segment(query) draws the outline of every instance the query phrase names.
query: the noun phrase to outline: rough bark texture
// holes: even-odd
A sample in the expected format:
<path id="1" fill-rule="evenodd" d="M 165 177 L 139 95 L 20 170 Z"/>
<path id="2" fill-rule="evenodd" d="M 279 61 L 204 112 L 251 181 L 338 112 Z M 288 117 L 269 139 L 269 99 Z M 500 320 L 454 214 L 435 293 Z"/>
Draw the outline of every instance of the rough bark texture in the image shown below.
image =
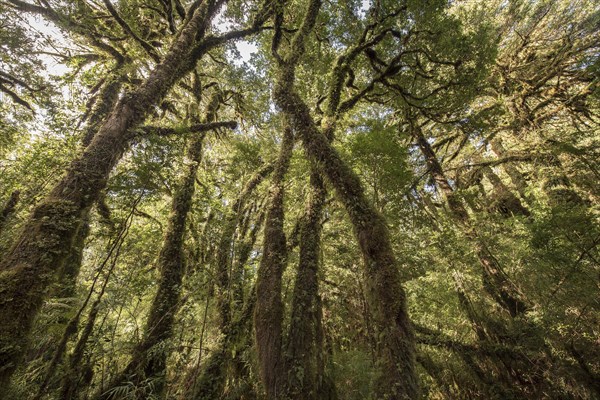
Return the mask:
<path id="1" fill-rule="evenodd" d="M 516 286 L 505 273 L 495 257 L 490 252 L 471 225 L 470 217 L 461 200 L 457 198 L 455 193 L 444 174 L 443 170 L 431 146 L 417 126 L 413 128 L 413 135 L 420 149 L 424 156 L 431 175 L 447 201 L 450 212 L 453 217 L 465 230 L 468 237 L 473 240 L 482 269 L 483 281 L 485 289 L 513 318 L 526 312 L 529 308 L 522 298 L 523 296 Z"/>
<path id="2" fill-rule="evenodd" d="M 202 35 L 216 10 L 204 4 L 196 11 L 182 30 L 166 56 L 140 87 L 127 94 L 119 101 L 93 138 L 90 144 L 72 164 L 67 173 L 44 200 L 37 206 L 14 241 L 13 245 L 0 262 L 0 385 L 0 392 L 4 391 L 26 347 L 26 341 L 33 319 L 39 310 L 46 295 L 50 283 L 64 262 L 83 217 L 105 186 L 107 178 L 127 147 L 127 132 L 142 122 L 152 106 L 164 97 L 175 82 L 193 68 L 198 57 L 210 48 L 209 44 L 196 51 L 190 50 Z M 216 45 L 221 43 L 212 41 Z"/>
<path id="3" fill-rule="evenodd" d="M 316 0 L 310 2 L 302 25 L 292 41 L 288 57 L 284 60 L 280 60 L 278 74 L 273 96 L 276 104 L 290 120 L 293 128 L 301 138 L 306 153 L 315 166 L 327 177 L 347 211 L 351 221 L 363 255 L 368 289 L 369 302 L 378 334 L 378 366 L 381 372 L 375 384 L 377 399 L 413 399 L 418 397 L 418 386 L 415 368 L 415 347 L 413 331 L 406 309 L 406 298 L 385 221 L 368 200 L 358 177 L 343 161 L 313 120 L 309 108 L 294 89 L 295 68 L 304 52 L 304 40 L 314 27 L 321 3 Z"/>
<path id="4" fill-rule="evenodd" d="M 83 147 L 87 147 L 92 142 L 93 138 L 104 119 L 111 111 L 118 101 L 119 96 L 125 76 L 124 72 L 120 70 L 121 66 L 117 66 L 117 71 L 110 74 L 102 86 L 97 96 L 97 99 L 87 118 L 85 131 L 84 132 L 82 142 Z"/>
<path id="5" fill-rule="evenodd" d="M 367 281 L 369 302 L 376 326 L 378 341 L 378 365 L 380 372 L 375 386 L 377 399 L 413 399 L 418 397 L 418 385 L 415 368 L 415 345 L 413 332 L 406 308 L 406 298 L 385 221 L 368 200 L 358 177 L 343 161 L 324 133 L 318 128 L 307 105 L 294 89 L 295 69 L 304 53 L 305 40 L 315 25 L 321 4 L 320 0 L 311 0 L 307 8 L 305 16 L 289 47 L 288 55 L 284 59 L 277 53 L 281 35 L 281 18 L 276 21 L 276 29 L 272 49 L 279 66 L 273 95 L 275 103 L 290 120 L 293 129 L 302 140 L 306 154 L 317 169 L 329 180 L 348 213 L 363 255 Z M 331 109 L 337 109 L 335 96 L 330 96 Z M 341 80 L 343 76 L 334 74 L 334 80 Z M 339 85 L 333 85 L 334 92 Z"/>
<path id="6" fill-rule="evenodd" d="M 43 380 L 39 387 L 38 392 L 34 400 L 41 399 L 46 393 L 56 372 L 57 367 L 62 360 L 67 348 L 68 341 L 77 333 L 81 313 L 85 307 L 86 302 L 75 315 L 72 315 L 72 308 L 76 299 L 76 282 L 82 263 L 85 241 L 89 232 L 89 216 L 86 216 L 79 229 L 75 237 L 73 244 L 62 268 L 59 273 L 58 282 L 52 290 L 50 297 L 61 299 L 61 302 L 71 304 L 59 317 L 58 321 L 65 327 L 62 337 L 60 339 L 56 338 L 50 342 L 48 347 L 44 352 L 44 356 L 51 359 Z"/>
<path id="7" fill-rule="evenodd" d="M 230 280 L 232 246 L 236 228 L 241 217 L 242 210 L 249 197 L 254 190 L 273 169 L 273 165 L 269 164 L 257 171 L 246 184 L 240 195 L 236 200 L 226 217 L 217 252 L 216 262 L 217 290 L 217 300 L 221 318 L 220 325 L 224 334 L 231 321 L 231 298 L 230 294 L 231 290 L 231 285 Z"/>
<path id="8" fill-rule="evenodd" d="M 130 362 L 122 373 L 120 373 L 107 390 L 129 381 L 139 384 L 147 380 L 153 382 L 148 390 L 144 391 L 144 396 L 157 396 L 161 398 L 164 394 L 167 358 L 170 353 L 170 346 L 169 341 L 172 335 L 176 313 L 179 309 L 182 283 L 185 270 L 183 247 L 185 235 L 187 218 L 190 210 L 195 189 L 195 183 L 202 154 L 202 147 L 205 134 L 202 133 L 192 139 L 186 154 L 184 173 L 174 194 L 171 207 L 171 213 L 157 264 L 157 268 L 161 274 L 157 291 L 152 303 L 141 342 L 135 348 Z M 208 105 L 206 122 L 210 122 L 215 119 L 220 97 L 216 94 Z"/>
<path id="9" fill-rule="evenodd" d="M 283 305 L 281 296 L 282 278 L 287 256 L 286 237 L 283 229 L 284 215 L 283 201 L 284 197 L 284 177 L 289 165 L 293 147 L 294 141 L 291 127 L 286 122 L 279 156 L 275 166 L 273 179 L 270 194 L 270 202 L 266 218 L 263 243 L 263 253 L 257 275 L 256 289 L 257 299 L 254 317 L 255 335 L 260 375 L 263 386 L 269 399 L 278 399 L 282 394 L 281 386 L 285 377 L 282 370 L 283 365 L 282 354 L 282 335 Z"/>
<path id="10" fill-rule="evenodd" d="M 89 221 L 89 216 L 85 216 L 76 234 L 70 251 L 58 275 L 58 287 L 53 295 L 57 298 L 62 298 L 62 299 L 75 297 L 76 291 L 76 283 L 82 263 L 85 243 L 90 230 Z"/>
<path id="11" fill-rule="evenodd" d="M 224 390 L 230 370 L 231 366 L 235 367 L 236 358 L 248 350 L 251 345 L 251 341 L 247 333 L 252 330 L 252 315 L 255 308 L 256 299 L 256 295 L 252 294 L 249 298 L 238 318 L 231 322 L 226 334 L 221 341 L 218 348 L 214 351 L 206 362 L 201 376 L 192 392 L 193 394 L 190 398 L 197 400 L 210 400 L 224 398 Z M 236 373 L 236 378 L 241 379 L 243 377 Z M 232 358 L 232 352 L 235 352 L 236 356 Z"/>
<path id="12" fill-rule="evenodd" d="M 325 201 L 326 191 L 320 172 L 313 170 L 310 177 L 311 193 L 300 225 L 300 250 L 298 268 L 293 292 L 291 318 L 287 340 L 286 362 L 287 382 L 287 397 L 291 399 L 323 400 L 324 371 L 323 354 L 323 337 L 321 321 L 321 303 L 319 295 L 318 274 L 320 257 L 321 221 Z"/>
<path id="13" fill-rule="evenodd" d="M 415 368 L 415 359 L 414 338 L 406 307 L 406 296 L 402 286 L 397 264 L 392 250 L 386 223 L 369 202 L 366 197 L 358 176 L 344 163 L 337 152 L 328 142 L 326 137 L 319 131 L 311 117 L 307 106 L 292 89 L 279 86 L 276 95 L 276 102 L 283 111 L 290 116 L 293 126 L 301 136 L 307 155 L 323 172 L 332 185 L 347 211 L 351 221 L 363 255 L 367 280 L 369 303 L 374 318 L 379 339 L 378 346 L 380 374 L 376 387 L 378 399 L 415 399 L 418 395 L 418 386 Z M 284 77 L 280 81 L 293 83 L 293 77 Z"/>

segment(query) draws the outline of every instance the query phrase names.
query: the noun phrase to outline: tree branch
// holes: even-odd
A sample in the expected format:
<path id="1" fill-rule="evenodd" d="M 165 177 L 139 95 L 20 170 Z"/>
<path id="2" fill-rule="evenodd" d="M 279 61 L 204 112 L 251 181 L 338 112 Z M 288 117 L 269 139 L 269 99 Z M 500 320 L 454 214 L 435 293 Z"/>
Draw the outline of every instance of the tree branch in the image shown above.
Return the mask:
<path id="1" fill-rule="evenodd" d="M 131 135 L 134 137 L 142 135 L 142 136 L 151 135 L 165 136 L 174 135 L 185 133 L 200 133 L 223 128 L 236 129 L 238 125 L 236 121 L 218 121 L 220 122 L 215 122 L 195 124 L 187 127 L 172 128 L 155 126 L 144 126 L 139 128 L 136 132 L 137 134 Z"/>
<path id="2" fill-rule="evenodd" d="M 109 12 L 126 33 L 130 35 L 146 52 L 156 63 L 160 62 L 160 58 L 155 49 L 152 45 L 139 37 L 131 28 L 123 18 L 119 15 L 117 11 L 109 0 L 103 0 L 104 3 Z"/>

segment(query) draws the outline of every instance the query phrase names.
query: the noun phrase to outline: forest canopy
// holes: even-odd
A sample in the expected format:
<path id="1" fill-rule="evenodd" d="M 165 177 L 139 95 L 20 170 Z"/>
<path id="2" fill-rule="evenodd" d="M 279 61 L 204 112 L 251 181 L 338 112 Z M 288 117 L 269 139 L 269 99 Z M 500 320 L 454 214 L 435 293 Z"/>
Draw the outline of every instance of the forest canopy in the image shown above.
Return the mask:
<path id="1" fill-rule="evenodd" d="M 219 399 L 227 400 L 600 399 L 600 3 L 596 0 L 341 0 L 1 0 L 0 5 L 0 400 Z"/>

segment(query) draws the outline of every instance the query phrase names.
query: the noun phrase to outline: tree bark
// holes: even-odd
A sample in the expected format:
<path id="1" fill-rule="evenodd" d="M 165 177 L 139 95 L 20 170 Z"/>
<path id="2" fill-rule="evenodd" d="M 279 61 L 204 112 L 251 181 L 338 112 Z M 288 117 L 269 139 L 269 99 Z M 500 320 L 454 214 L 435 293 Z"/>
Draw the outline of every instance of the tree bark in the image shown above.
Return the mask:
<path id="1" fill-rule="evenodd" d="M 300 248 L 299 260 L 293 293 L 291 317 L 287 338 L 286 365 L 285 369 L 288 376 L 286 385 L 287 397 L 291 399 L 323 400 L 323 385 L 324 373 L 323 350 L 323 335 L 321 321 L 321 303 L 319 295 L 318 273 L 320 261 L 320 247 L 322 226 L 321 219 L 325 203 L 326 191 L 322 177 L 318 171 L 314 170 L 310 174 L 311 191 L 300 226 Z"/>
<path id="2" fill-rule="evenodd" d="M 223 389 L 226 385 L 228 380 L 238 387 L 244 385 L 239 382 L 245 379 L 249 373 L 247 364 L 241 359 L 243 354 L 252 346 L 252 337 L 247 333 L 252 331 L 252 316 L 254 311 L 256 300 L 255 290 L 251 290 L 251 294 L 245 304 L 240 299 L 235 308 L 242 309 L 237 318 L 233 314 L 228 327 L 223 332 L 223 336 L 220 343 L 202 367 L 201 374 L 198 364 L 189 371 L 187 381 L 191 383 L 184 393 L 182 398 L 199 400 L 204 399 L 209 400 L 223 397 Z M 264 212 L 261 212 L 257 219 L 247 242 L 243 244 L 235 265 L 236 269 L 242 269 L 246 263 L 256 240 L 257 234 L 261 227 L 264 219 Z M 250 179 L 245 188 L 251 190 L 263 180 L 266 175 L 272 171 L 274 165 L 270 164 L 261 169 Z M 243 197 L 251 192 L 244 191 L 238 199 Z M 199 375 L 199 380 L 195 379 Z"/>
<path id="3" fill-rule="evenodd" d="M 231 257 L 235 230 L 241 217 L 242 210 L 249 197 L 254 190 L 273 169 L 273 164 L 268 164 L 255 173 L 247 183 L 239 196 L 234 203 L 230 211 L 227 213 L 217 252 L 216 262 L 217 292 L 217 302 L 221 318 L 220 325 L 222 332 L 225 332 L 231 321 L 230 271 L 232 262 Z"/>
<path id="4" fill-rule="evenodd" d="M 380 373 L 375 384 L 375 397 L 385 399 L 416 399 L 419 393 L 415 365 L 415 344 L 413 331 L 406 308 L 406 297 L 384 219 L 367 199 L 359 178 L 344 162 L 330 143 L 328 137 L 317 126 L 307 105 L 295 90 L 295 69 L 305 51 L 305 40 L 315 25 L 321 4 L 321 0 L 310 0 L 303 22 L 291 41 L 287 55 L 284 60 L 278 53 L 281 36 L 281 15 L 276 20 L 276 28 L 272 46 L 272 52 L 279 65 L 273 95 L 274 102 L 290 120 L 292 127 L 303 143 L 305 152 L 317 170 L 329 180 L 347 211 L 363 255 L 369 302 L 376 326 L 378 341 L 378 365 Z M 330 98 L 331 109 L 337 110 L 335 95 Z M 333 77 L 343 82 L 343 75 L 337 74 Z M 333 89 L 340 87 L 334 84 Z"/>
<path id="5" fill-rule="evenodd" d="M 193 69 L 197 60 L 211 48 L 223 43 L 229 36 L 217 41 L 214 37 L 201 43 L 205 31 L 218 8 L 213 1 L 201 5 L 194 13 L 183 28 L 162 63 L 158 65 L 142 85 L 126 95 L 119 101 L 93 138 L 90 144 L 73 163 L 66 174 L 50 193 L 35 209 L 21 231 L 16 237 L 11 248 L 0 262 L 0 393 L 6 389 L 26 347 L 26 339 L 31 327 L 33 319 L 39 310 L 52 280 L 64 262 L 83 217 L 105 186 L 110 173 L 128 146 L 127 132 L 141 123 L 152 107 L 164 97 L 176 81 Z"/>
<path id="6" fill-rule="evenodd" d="M 503 163 L 502 166 L 511 180 L 511 181 L 517 190 L 519 194 L 526 202 L 531 207 L 534 199 L 527 192 L 527 183 L 524 176 L 518 169 L 518 168 L 511 163 Z M 496 137 L 490 142 L 492 150 L 498 157 L 502 158 L 507 152 L 500 137 Z"/>
<path id="7" fill-rule="evenodd" d="M 391 245 L 386 224 L 383 218 L 368 201 L 358 177 L 342 160 L 339 155 L 316 125 L 312 118 L 308 107 L 295 91 L 293 87 L 295 77 L 293 68 L 285 65 L 280 72 L 274 93 L 275 102 L 290 119 L 293 127 L 300 136 L 306 153 L 315 166 L 321 170 L 335 189 L 338 196 L 348 213 L 363 255 L 367 281 L 369 302 L 376 326 L 378 337 L 378 366 L 382 372 L 375 385 L 377 398 L 398 399 L 413 399 L 418 397 L 418 385 L 415 368 L 415 349 L 414 336 L 406 308 L 406 295 L 402 286 L 399 271 Z"/>
<path id="8" fill-rule="evenodd" d="M 472 239 L 476 247 L 476 253 L 482 267 L 483 282 L 486 290 L 502 308 L 506 310 L 513 318 L 523 314 L 529 309 L 517 287 L 506 274 L 497 260 L 491 253 L 472 226 L 468 213 L 444 174 L 442 167 L 429 143 L 418 127 L 412 126 L 412 133 L 417 144 L 424 156 L 431 175 L 447 202 L 451 215 L 464 229 L 467 236 Z"/>
<path id="9" fill-rule="evenodd" d="M 226 334 L 219 344 L 218 348 L 214 351 L 206 362 L 201 376 L 192 391 L 193 395 L 189 397 L 195 400 L 210 400 L 223 398 L 223 392 L 227 379 L 228 368 L 232 362 L 250 347 L 251 341 L 248 334 L 252 329 L 252 314 L 255 309 L 256 297 L 255 293 L 249 297 L 249 298 L 238 318 L 231 322 Z M 232 352 L 236 352 L 236 357 L 231 356 Z"/>
<path id="10" fill-rule="evenodd" d="M 288 168 L 294 144 L 292 129 L 286 120 L 284 123 L 283 138 L 279 155 L 275 166 L 272 184 L 270 192 L 270 202 L 266 217 L 263 244 L 263 254 L 257 274 L 256 290 L 257 298 L 254 317 L 255 337 L 257 348 L 260 377 L 268 399 L 280 399 L 283 393 L 282 386 L 285 376 L 283 372 L 282 345 L 283 304 L 281 296 L 282 284 L 282 275 L 286 265 L 287 253 L 286 239 L 283 227 L 284 217 L 284 178 Z"/>
<path id="11" fill-rule="evenodd" d="M 170 346 L 169 341 L 172 335 L 175 317 L 180 305 L 181 289 L 185 268 L 183 249 L 188 214 L 191 208 L 197 174 L 202 155 L 202 149 L 205 133 L 193 138 L 188 148 L 184 163 L 187 167 L 175 191 L 171 207 L 171 212 L 157 266 L 161 274 L 157 291 L 152 303 L 141 342 L 135 348 L 131 360 L 123 372 L 118 374 L 105 393 L 125 382 L 132 381 L 138 385 L 145 381 L 153 381 L 148 391 L 143 390 L 145 396 L 155 396 L 160 398 L 164 396 L 167 357 L 170 353 Z M 221 97 L 215 94 L 209 103 L 205 123 L 214 121 Z"/>

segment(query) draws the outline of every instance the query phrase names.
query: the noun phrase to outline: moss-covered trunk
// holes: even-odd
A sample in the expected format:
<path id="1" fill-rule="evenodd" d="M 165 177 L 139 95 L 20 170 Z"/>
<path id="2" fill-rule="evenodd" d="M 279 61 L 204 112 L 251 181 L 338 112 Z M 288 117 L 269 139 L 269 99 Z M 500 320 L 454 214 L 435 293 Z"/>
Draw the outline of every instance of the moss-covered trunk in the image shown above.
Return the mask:
<path id="1" fill-rule="evenodd" d="M 248 334 L 252 329 L 252 317 L 256 302 L 256 293 L 253 293 L 250 297 L 237 318 L 231 321 L 226 334 L 221 341 L 218 347 L 211 355 L 205 363 L 202 373 L 200 377 L 190 392 L 193 394 L 188 397 L 195 400 L 210 400 L 224 398 L 224 390 L 227 380 L 230 367 L 238 367 L 235 362 L 250 348 L 252 340 Z M 238 379 L 244 378 L 236 373 Z M 243 370 L 248 366 L 242 366 Z M 236 356 L 231 356 L 233 352 Z M 247 370 L 242 372 L 249 373 Z"/>
<path id="2" fill-rule="evenodd" d="M 247 391 L 251 386 L 247 381 L 249 373 L 247 364 L 244 359 L 252 345 L 252 336 L 247 333 L 252 331 L 252 317 L 256 301 L 256 290 L 251 290 L 250 295 L 244 304 L 241 297 L 232 310 L 241 309 L 237 315 L 232 313 L 230 323 L 223 332 L 224 334 L 219 345 L 204 364 L 201 370 L 196 366 L 189 371 L 187 381 L 192 382 L 182 395 L 181 399 L 209 400 L 224 397 L 224 389 L 229 381 L 229 394 L 236 390 Z M 265 213 L 261 212 L 258 217 L 247 241 L 243 242 L 233 270 L 239 270 L 243 269 L 249 258 L 251 250 L 256 242 L 257 234 L 262 226 Z M 246 185 L 238 200 L 249 195 L 252 190 L 272 171 L 274 165 L 270 164 L 258 171 Z"/>
<path id="3" fill-rule="evenodd" d="M 327 128 L 325 134 L 318 128 L 307 105 L 295 90 L 295 70 L 305 52 L 305 40 L 315 26 L 321 5 L 321 0 L 310 0 L 301 25 L 295 34 L 284 58 L 278 53 L 281 42 L 281 32 L 282 14 L 275 19 L 275 33 L 272 45 L 272 51 L 278 63 L 277 77 L 273 93 L 274 102 L 289 119 L 293 129 L 303 142 L 305 151 L 315 168 L 328 179 L 348 213 L 363 255 L 370 306 L 377 330 L 378 346 L 378 365 L 380 372 L 375 386 L 376 390 L 375 397 L 383 399 L 414 399 L 418 397 L 418 385 L 415 367 L 415 344 L 413 331 L 406 308 L 406 297 L 384 219 L 367 199 L 359 178 L 343 161 L 329 141 Z M 329 108 L 337 113 L 339 98 L 335 95 L 329 98 Z M 333 73 L 333 81 L 343 82 L 343 73 Z M 332 90 L 339 95 L 340 85 L 333 84 Z"/>
<path id="4" fill-rule="evenodd" d="M 468 212 L 454 191 L 444 173 L 442 167 L 429 143 L 418 127 L 413 127 L 412 133 L 419 148 L 424 156 L 431 175 L 447 201 L 451 215 L 465 231 L 466 235 L 472 240 L 476 248 L 476 253 L 482 267 L 482 277 L 485 289 L 494 299 L 502 307 L 513 317 L 520 315 L 529 309 L 524 300 L 522 294 L 518 288 L 509 278 L 497 260 L 491 253 L 472 226 Z"/>
<path id="5" fill-rule="evenodd" d="M 415 348 L 414 337 L 406 306 L 406 296 L 402 285 L 397 263 L 392 249 L 386 224 L 383 218 L 368 201 L 358 177 L 344 162 L 325 136 L 319 129 L 312 118 L 308 107 L 294 90 L 293 86 L 295 77 L 293 68 L 282 66 L 274 94 L 275 102 L 290 119 L 294 129 L 301 137 L 306 153 L 314 164 L 322 171 L 335 189 L 337 195 L 346 209 L 351 221 L 363 255 L 368 289 L 369 303 L 376 325 L 378 341 L 378 366 L 381 372 L 375 385 L 377 398 L 398 399 L 413 399 L 418 397 L 418 386 L 415 368 Z"/>
<path id="6" fill-rule="evenodd" d="M 0 263 L 0 392 L 4 391 L 26 347 L 26 339 L 31 327 L 33 319 L 39 310 L 51 284 L 66 258 L 82 219 L 105 186 L 109 175 L 127 147 L 128 141 L 127 132 L 141 123 L 153 105 L 161 100 L 176 81 L 192 69 L 199 54 L 189 51 L 206 28 L 207 22 L 216 10 L 210 10 L 206 5 L 198 8 L 181 32 L 162 62 L 155 69 L 140 87 L 127 94 L 119 101 L 81 155 L 73 162 L 65 175 L 46 198 L 36 207 L 20 232 L 14 239 L 12 247 L 3 257 Z M 204 46 L 203 53 L 211 47 Z"/>
<path id="7" fill-rule="evenodd" d="M 249 197 L 255 189 L 273 169 L 273 164 L 268 164 L 256 172 L 249 180 L 225 217 L 225 221 L 218 248 L 216 257 L 217 299 L 221 319 L 220 324 L 221 330 L 225 333 L 231 321 L 231 278 L 232 248 L 235 231 L 239 221 L 242 217 L 241 214 L 246 203 Z"/>
<path id="8" fill-rule="evenodd" d="M 529 206 L 533 205 L 533 199 L 532 195 L 528 194 L 527 183 L 525 178 L 519 169 L 511 163 L 503 163 L 502 167 L 507 174 L 522 199 L 524 199 Z M 492 151 L 500 158 L 505 157 L 507 152 L 500 137 L 496 137 L 490 141 Z"/>
<path id="9" fill-rule="evenodd" d="M 286 371 L 288 375 L 286 387 L 287 397 L 291 399 L 323 400 L 322 394 L 324 375 L 323 350 L 323 336 L 321 322 L 321 303 L 319 295 L 318 275 L 320 258 L 321 220 L 325 202 L 326 190 L 319 171 L 313 170 L 310 176 L 311 191 L 300 226 L 300 240 L 299 261 L 293 294 L 291 316 L 285 356 L 286 362 Z"/>
<path id="10" fill-rule="evenodd" d="M 109 386 L 108 391 L 118 385 L 133 382 L 138 385 L 146 381 L 152 383 L 147 390 L 143 390 L 144 396 L 153 396 L 161 398 L 164 394 L 167 358 L 170 353 L 170 340 L 172 335 L 176 314 L 180 306 L 181 289 L 185 268 L 183 245 L 185 237 L 187 218 L 191 208 L 199 165 L 201 160 L 203 141 L 206 134 L 202 133 L 192 139 L 187 152 L 184 163 L 186 167 L 180 181 L 177 185 L 172 201 L 171 212 L 161 250 L 158 259 L 157 268 L 160 272 L 160 276 L 158 288 L 152 303 L 141 341 L 134 350 L 131 360 L 123 372 L 118 375 Z M 215 119 L 220 97 L 216 94 L 209 103 L 205 122 L 211 122 Z"/>
<path id="11" fill-rule="evenodd" d="M 53 297 L 64 299 L 76 297 L 76 288 L 77 278 L 82 264 L 86 240 L 90 230 L 89 221 L 89 215 L 84 216 L 81 224 L 75 236 L 69 253 L 58 275 L 58 284 L 53 294 Z"/>
<path id="12" fill-rule="evenodd" d="M 109 73 L 98 94 L 94 104 L 88 115 L 85 116 L 86 121 L 86 125 L 82 139 L 82 143 L 83 147 L 87 147 L 93 139 L 104 119 L 111 111 L 118 101 L 119 96 L 124 81 L 126 77 L 123 66 L 119 63 L 113 72 Z"/>
<path id="13" fill-rule="evenodd" d="M 482 167 L 483 173 L 494 187 L 493 197 L 493 201 L 490 205 L 491 209 L 508 217 L 515 215 L 520 215 L 529 217 L 531 214 L 527 208 L 523 205 L 521 201 L 504 183 L 496 173 L 488 166 Z"/>
<path id="14" fill-rule="evenodd" d="M 259 370 L 263 386 L 269 399 L 278 399 L 282 394 L 281 386 L 285 377 L 282 355 L 282 338 L 283 306 L 281 295 L 282 283 L 282 276 L 285 266 L 287 256 L 286 237 L 283 229 L 284 215 L 284 177 L 289 165 L 294 142 L 292 129 L 286 121 L 283 132 L 283 138 L 279 155 L 275 166 L 270 195 L 270 202 L 265 223 L 263 246 L 263 253 L 257 275 L 256 289 L 257 297 L 254 317 L 255 335 L 258 357 Z"/>

